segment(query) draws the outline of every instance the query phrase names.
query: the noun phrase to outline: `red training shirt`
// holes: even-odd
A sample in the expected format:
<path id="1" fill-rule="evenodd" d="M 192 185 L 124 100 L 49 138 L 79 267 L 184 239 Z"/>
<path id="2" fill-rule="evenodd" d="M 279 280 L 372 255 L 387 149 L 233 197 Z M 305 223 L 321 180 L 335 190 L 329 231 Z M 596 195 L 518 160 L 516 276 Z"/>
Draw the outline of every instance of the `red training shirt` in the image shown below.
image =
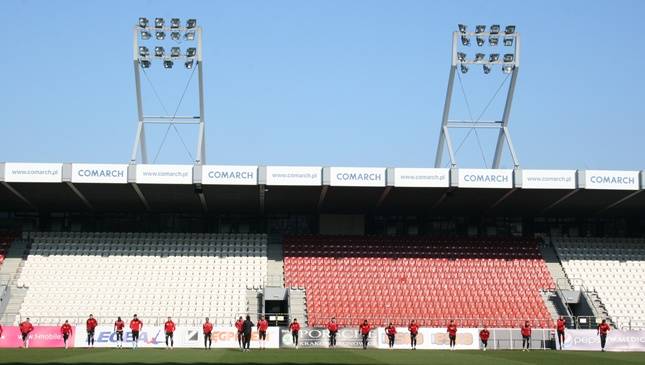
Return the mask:
<path id="1" fill-rule="evenodd" d="M 258 323 L 257 328 L 258 326 L 259 331 L 264 332 L 266 332 L 268 328 L 269 324 L 267 320 L 260 320 Z"/>
<path id="2" fill-rule="evenodd" d="M 64 324 L 60 327 L 61 334 L 66 335 L 71 335 L 72 331 L 72 328 L 70 324 L 68 323 Z"/>
<path id="3" fill-rule="evenodd" d="M 388 326 L 386 329 L 386 333 L 389 335 L 394 335 L 398 332 L 396 332 L 396 327 L 392 326 Z"/>
<path id="4" fill-rule="evenodd" d="M 138 319 L 132 319 L 130 322 L 130 329 L 133 331 L 139 331 L 142 329 L 143 323 Z"/>
<path id="5" fill-rule="evenodd" d="M 450 325 L 448 325 L 447 330 L 447 331 L 449 334 L 449 336 L 456 336 L 457 328 L 458 327 L 454 324 Z"/>
<path id="6" fill-rule="evenodd" d="M 488 340 L 490 336 L 490 332 L 487 330 L 481 330 L 479 334 L 480 338 L 482 341 L 486 341 Z"/>
<path id="7" fill-rule="evenodd" d="M 411 332 L 409 333 L 414 335 L 418 334 L 418 332 L 419 326 L 415 323 L 416 324 L 410 324 L 408 327 L 408 331 Z"/>
<path id="8" fill-rule="evenodd" d="M 203 324 L 203 330 L 204 334 L 206 334 L 211 333 L 213 328 L 213 324 L 209 322 L 207 322 Z"/>
<path id="9" fill-rule="evenodd" d="M 20 323 L 19 327 L 22 334 L 27 334 L 33 331 L 33 325 L 29 322 L 23 321 L 25 322 Z"/>
<path id="10" fill-rule="evenodd" d="M 527 337 L 531 336 L 531 334 L 532 330 L 530 325 L 526 325 L 521 328 L 521 335 Z"/>
<path id="11" fill-rule="evenodd" d="M 361 324 L 359 328 L 360 331 L 362 335 L 368 335 L 371 330 L 371 326 L 368 324 Z"/>
<path id="12" fill-rule="evenodd" d="M 235 322 L 235 326 L 238 332 L 243 332 L 243 322 L 242 320 L 238 320 Z"/>
<path id="13" fill-rule="evenodd" d="M 560 332 L 564 332 L 565 330 L 565 320 L 561 319 L 558 319 L 557 322 L 557 331 Z"/>
<path id="14" fill-rule="evenodd" d="M 289 325 L 289 329 L 293 332 L 299 332 L 300 328 L 300 324 L 297 322 L 293 322 Z"/>
<path id="15" fill-rule="evenodd" d="M 96 328 L 98 324 L 96 319 L 95 318 L 91 318 L 86 321 L 86 327 L 87 331 L 92 331 Z"/>
<path id="16" fill-rule="evenodd" d="M 599 334 L 604 335 L 606 335 L 609 330 L 610 332 L 610 326 L 606 323 L 602 323 L 598 326 L 598 330 Z"/>
<path id="17" fill-rule="evenodd" d="M 125 325 L 124 321 L 120 320 L 116 321 L 115 321 L 114 325 L 117 331 L 123 331 L 123 329 Z"/>
<path id="18" fill-rule="evenodd" d="M 164 327 L 166 333 L 172 333 L 174 332 L 176 328 L 174 322 L 170 320 L 165 322 Z"/>
<path id="19" fill-rule="evenodd" d="M 329 322 L 327 325 L 327 329 L 331 332 L 333 333 L 338 331 L 338 324 L 334 322 Z"/>

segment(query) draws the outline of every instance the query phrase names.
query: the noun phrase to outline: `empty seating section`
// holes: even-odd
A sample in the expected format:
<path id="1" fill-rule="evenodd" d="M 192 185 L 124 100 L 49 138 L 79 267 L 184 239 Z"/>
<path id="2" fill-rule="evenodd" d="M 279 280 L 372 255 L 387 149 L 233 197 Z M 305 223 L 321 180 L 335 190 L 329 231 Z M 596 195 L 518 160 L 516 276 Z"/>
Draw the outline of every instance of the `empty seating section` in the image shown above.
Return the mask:
<path id="1" fill-rule="evenodd" d="M 92 313 L 103 323 L 111 323 L 117 315 L 128 318 L 135 313 L 147 320 L 157 320 L 166 316 L 196 320 L 209 315 L 216 324 L 230 324 L 235 316 L 247 312 L 246 287 L 263 287 L 266 278 L 267 238 L 262 234 L 209 234 L 83 233 L 32 233 L 32 247 L 17 285 L 29 288 L 20 312 L 21 317 L 30 317 L 40 323 L 58 323 L 65 318 L 78 321 Z"/>
<path id="2" fill-rule="evenodd" d="M 613 320 L 624 323 L 630 320 L 633 327 L 645 327 L 645 240 L 633 238 L 563 238 L 553 240 L 554 246 L 561 260 L 565 272 L 574 285 L 577 279 L 581 279 L 587 289 L 596 291 Z"/>
<path id="3" fill-rule="evenodd" d="M 406 325 L 410 319 L 417 319 L 423 325 L 443 326 L 452 317 L 462 326 L 474 327 L 480 325 L 517 327 L 524 319 L 531 320 L 535 326 L 551 326 L 553 322 L 539 293 L 542 288 L 553 288 L 554 284 L 535 241 L 516 239 L 443 239 L 416 237 L 294 236 L 285 238 L 285 281 L 288 286 L 306 287 L 308 319 L 310 324 L 319 325 L 326 323 L 333 315 L 344 325 L 354 326 L 365 317 L 379 326 L 391 321 L 398 325 Z"/>

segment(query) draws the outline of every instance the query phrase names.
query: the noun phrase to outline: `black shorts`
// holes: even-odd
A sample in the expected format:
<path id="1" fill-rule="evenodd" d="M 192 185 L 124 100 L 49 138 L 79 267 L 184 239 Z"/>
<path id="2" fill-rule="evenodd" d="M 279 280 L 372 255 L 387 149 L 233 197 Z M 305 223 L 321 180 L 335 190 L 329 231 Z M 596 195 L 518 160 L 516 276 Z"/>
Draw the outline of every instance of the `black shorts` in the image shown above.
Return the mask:
<path id="1" fill-rule="evenodd" d="M 27 340 L 29 334 L 27 333 L 22 333 L 21 336 L 22 334 L 22 339 L 23 341 Z"/>
<path id="2" fill-rule="evenodd" d="M 62 336 L 65 342 L 69 337 L 69 334 L 63 334 Z"/>
<path id="3" fill-rule="evenodd" d="M 94 332 L 96 331 L 92 330 L 88 330 L 87 333 L 88 336 L 93 337 L 94 337 Z"/>
<path id="4" fill-rule="evenodd" d="M 259 331 L 259 339 L 262 340 L 266 340 L 266 331 Z"/>
<path id="5" fill-rule="evenodd" d="M 167 332 L 164 334 L 168 337 L 173 338 L 173 332 Z"/>
<path id="6" fill-rule="evenodd" d="M 211 336 L 211 332 L 205 332 L 204 335 L 206 338 L 210 338 Z"/>
<path id="7" fill-rule="evenodd" d="M 132 331 L 132 334 L 133 340 L 138 340 L 139 336 L 139 331 Z"/>
<path id="8" fill-rule="evenodd" d="M 449 339 L 454 341 L 455 339 L 456 341 L 456 335 L 449 335 Z"/>

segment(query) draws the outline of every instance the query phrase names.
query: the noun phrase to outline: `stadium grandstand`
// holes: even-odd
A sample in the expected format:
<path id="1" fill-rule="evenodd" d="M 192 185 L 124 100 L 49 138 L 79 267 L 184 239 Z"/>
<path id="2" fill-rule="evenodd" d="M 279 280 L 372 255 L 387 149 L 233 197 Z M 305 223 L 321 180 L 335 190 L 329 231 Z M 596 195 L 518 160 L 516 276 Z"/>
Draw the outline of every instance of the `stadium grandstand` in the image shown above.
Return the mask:
<path id="1" fill-rule="evenodd" d="M 134 64 L 139 112 L 138 128 L 130 162 L 121 164 L 0 162 L 0 325 L 18 328 L 28 317 L 35 326 L 58 328 L 65 320 L 82 329 L 91 313 L 108 334 L 102 338 L 108 343 L 116 317 L 130 318 L 134 313 L 148 326 L 163 326 L 170 316 L 179 327 L 194 329 L 196 339 L 206 317 L 219 328 L 232 328 L 239 317 L 268 317 L 271 325 L 284 331 L 296 317 L 305 329 L 323 330 L 333 317 L 341 328 L 356 328 L 365 320 L 376 329 L 392 324 L 405 330 L 412 319 L 424 328 L 441 330 L 423 345 L 427 348 L 447 348 L 446 328 L 452 320 L 461 331 L 456 341 L 459 349 L 480 349 L 479 328 L 492 328 L 495 349 L 518 349 L 525 323 L 536 331 L 525 342 L 540 349 L 557 348 L 552 331 L 561 317 L 569 330 L 595 330 L 604 319 L 617 331 L 645 330 L 645 171 L 583 170 L 534 170 L 521 168 L 509 139 L 508 116 L 492 123 L 501 130 L 492 168 L 472 169 L 457 166 L 447 130 L 461 123 L 448 119 L 451 98 L 447 98 L 435 168 L 239 165 L 206 164 L 203 104 L 198 115 L 184 117 L 199 128 L 194 164 L 154 164 L 146 159 L 144 124 L 173 122 L 176 116 L 143 116 L 139 76 L 154 62 L 143 43 L 143 32 L 185 32 L 199 43 L 173 59 L 198 72 L 200 104 L 203 94 L 201 29 L 192 18 L 183 27 L 175 17 L 165 26 L 164 20 L 141 18 L 134 28 Z M 469 33 L 462 25 L 454 33 L 449 91 L 458 71 L 464 74 L 475 64 L 483 64 L 485 74 L 495 67 L 508 76 L 511 84 L 505 107 L 509 110 L 519 65 L 519 34 L 513 26 Z M 487 36 L 498 40 L 501 33 L 512 52 L 501 57 L 467 59 L 456 49 L 465 38 Z M 500 168 L 500 156 L 506 143 L 511 155 L 512 168 Z M 275 336 L 275 347 L 292 346 L 294 341 Z M 444 144 L 449 153 L 448 167 L 441 167 Z M 163 59 L 164 68 L 172 68 L 173 60 Z M 384 349 L 382 341 L 370 346 Z"/>

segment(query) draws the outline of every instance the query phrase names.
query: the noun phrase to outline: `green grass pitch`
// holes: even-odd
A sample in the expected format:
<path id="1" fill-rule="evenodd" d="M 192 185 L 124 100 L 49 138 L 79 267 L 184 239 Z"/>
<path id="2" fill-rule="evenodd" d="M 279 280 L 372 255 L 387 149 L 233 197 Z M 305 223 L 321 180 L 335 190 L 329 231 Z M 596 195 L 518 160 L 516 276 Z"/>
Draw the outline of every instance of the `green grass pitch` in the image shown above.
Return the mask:
<path id="1" fill-rule="evenodd" d="M 177 349 L 173 350 L 155 349 L 140 349 L 136 350 L 126 349 L 72 349 L 68 350 L 56 349 L 2 349 L 0 353 L 0 363 L 47 363 L 128 364 L 187 363 L 206 364 L 324 364 L 348 365 L 361 364 L 425 364 L 458 364 L 479 365 L 494 364 L 498 365 L 511 364 L 587 365 L 596 364 L 645 364 L 645 353 L 562 352 L 534 350 L 530 352 L 512 351 L 427 351 L 389 350 L 309 349 L 253 350 L 248 353 L 243 353 L 238 350 L 228 349 L 214 349 L 210 351 L 194 349 Z"/>

